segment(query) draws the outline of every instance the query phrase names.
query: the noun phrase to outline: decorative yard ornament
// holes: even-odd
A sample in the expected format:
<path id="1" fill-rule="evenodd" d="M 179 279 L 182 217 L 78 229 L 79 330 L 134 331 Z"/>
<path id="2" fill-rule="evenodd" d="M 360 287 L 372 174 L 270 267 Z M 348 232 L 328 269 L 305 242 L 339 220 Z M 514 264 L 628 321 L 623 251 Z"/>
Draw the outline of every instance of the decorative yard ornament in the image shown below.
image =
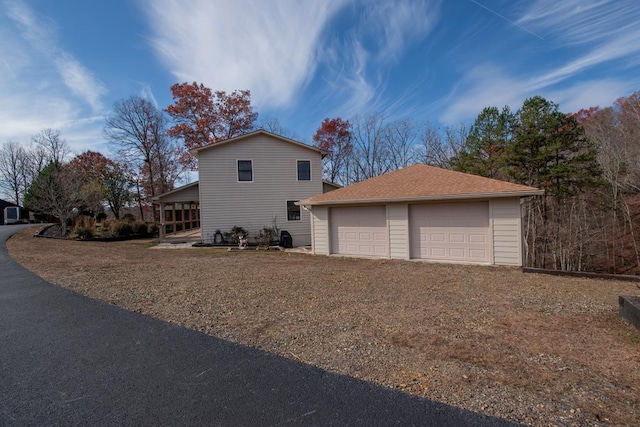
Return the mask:
<path id="1" fill-rule="evenodd" d="M 239 236 L 238 237 L 239 243 L 238 248 L 239 246 L 239 249 L 243 250 L 247 248 L 248 242 L 245 235 L 241 235 Z"/>

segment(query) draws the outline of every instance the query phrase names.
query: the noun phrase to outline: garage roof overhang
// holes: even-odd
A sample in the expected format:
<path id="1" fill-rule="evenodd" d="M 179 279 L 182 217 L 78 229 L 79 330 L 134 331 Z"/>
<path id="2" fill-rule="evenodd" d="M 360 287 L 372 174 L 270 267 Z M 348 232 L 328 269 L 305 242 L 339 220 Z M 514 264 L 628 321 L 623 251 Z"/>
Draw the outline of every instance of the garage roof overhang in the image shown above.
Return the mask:
<path id="1" fill-rule="evenodd" d="M 440 195 L 431 195 L 416 197 L 384 198 L 358 199 L 333 200 L 319 201 L 312 201 L 308 199 L 299 201 L 296 204 L 307 207 L 320 206 L 345 205 L 372 204 L 405 203 L 448 201 L 481 199 L 485 200 L 499 198 L 507 198 L 536 196 L 544 194 L 544 190 L 530 190 L 528 191 L 500 192 L 496 193 L 476 193 L 462 194 Z"/>

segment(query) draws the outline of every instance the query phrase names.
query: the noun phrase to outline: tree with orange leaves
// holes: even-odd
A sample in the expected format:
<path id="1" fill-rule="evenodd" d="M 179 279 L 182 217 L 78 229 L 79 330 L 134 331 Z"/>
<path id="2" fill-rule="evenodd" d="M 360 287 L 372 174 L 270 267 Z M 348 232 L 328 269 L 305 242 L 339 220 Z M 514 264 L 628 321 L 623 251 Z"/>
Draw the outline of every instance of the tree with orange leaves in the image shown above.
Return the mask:
<path id="1" fill-rule="evenodd" d="M 166 112 L 171 116 L 175 123 L 168 131 L 169 136 L 183 138 L 185 151 L 181 159 L 182 163 L 189 166 L 195 166 L 193 157 L 187 151 L 226 139 L 241 135 L 253 129 L 258 113 L 253 111 L 251 104 L 251 95 L 249 90 L 237 90 L 229 94 L 224 91 L 213 91 L 202 84 L 194 82 L 190 84 L 186 82 L 172 85 L 171 90 L 174 103 L 166 108 Z"/>
<path id="2" fill-rule="evenodd" d="M 96 214 L 102 211 L 102 203 L 106 201 L 116 220 L 120 219 L 120 211 L 132 198 L 133 177 L 131 171 L 125 164 L 116 162 L 97 152 L 87 151 L 75 157 L 69 162 L 68 166 L 83 184 L 80 190 L 86 208 Z"/>
<path id="3" fill-rule="evenodd" d="M 331 119 L 325 118 L 321 125 L 317 130 L 313 137 L 314 145 L 328 153 L 323 160 L 324 174 L 326 179 L 334 183 L 345 185 L 349 183 L 349 179 L 347 169 L 349 158 L 352 152 L 351 131 L 351 126 L 349 121 L 338 118 Z"/>

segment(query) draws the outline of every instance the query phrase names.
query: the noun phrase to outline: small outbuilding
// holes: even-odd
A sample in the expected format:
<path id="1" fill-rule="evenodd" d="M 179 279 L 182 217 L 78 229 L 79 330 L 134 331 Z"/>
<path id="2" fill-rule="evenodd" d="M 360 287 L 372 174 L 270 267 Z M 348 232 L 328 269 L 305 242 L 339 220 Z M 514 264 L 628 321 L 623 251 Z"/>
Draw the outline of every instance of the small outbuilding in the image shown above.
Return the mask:
<path id="1" fill-rule="evenodd" d="M 531 187 L 425 165 L 414 165 L 409 167 L 303 200 L 298 203 L 311 212 L 312 250 L 315 254 L 397 259 L 417 259 L 440 262 L 521 266 L 523 257 L 521 198 L 543 194 L 542 190 Z"/>
<path id="2" fill-rule="evenodd" d="M 2 199 L 0 199 L 0 225 L 5 225 L 5 208 L 10 207 L 17 206 L 16 204 Z"/>

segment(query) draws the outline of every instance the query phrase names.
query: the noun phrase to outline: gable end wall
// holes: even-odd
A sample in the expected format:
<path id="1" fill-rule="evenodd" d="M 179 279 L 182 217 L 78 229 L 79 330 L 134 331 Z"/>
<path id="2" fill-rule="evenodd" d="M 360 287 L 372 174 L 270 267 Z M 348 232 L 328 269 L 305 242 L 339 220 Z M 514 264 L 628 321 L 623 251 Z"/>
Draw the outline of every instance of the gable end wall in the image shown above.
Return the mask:
<path id="1" fill-rule="evenodd" d="M 320 153 L 267 135 L 256 136 L 199 152 L 199 181 L 202 237 L 205 241 L 218 229 L 225 233 L 235 226 L 243 227 L 248 233 L 251 240 L 264 227 L 271 227 L 275 221 L 278 227 L 289 232 L 292 236 L 294 246 L 311 245 L 311 225 L 309 212 L 301 207 L 301 221 L 287 221 L 287 200 L 297 201 L 321 194 L 323 189 Z M 252 160 L 253 182 L 239 182 L 237 172 L 237 160 Z M 311 181 L 297 181 L 297 160 L 311 160 Z"/>

